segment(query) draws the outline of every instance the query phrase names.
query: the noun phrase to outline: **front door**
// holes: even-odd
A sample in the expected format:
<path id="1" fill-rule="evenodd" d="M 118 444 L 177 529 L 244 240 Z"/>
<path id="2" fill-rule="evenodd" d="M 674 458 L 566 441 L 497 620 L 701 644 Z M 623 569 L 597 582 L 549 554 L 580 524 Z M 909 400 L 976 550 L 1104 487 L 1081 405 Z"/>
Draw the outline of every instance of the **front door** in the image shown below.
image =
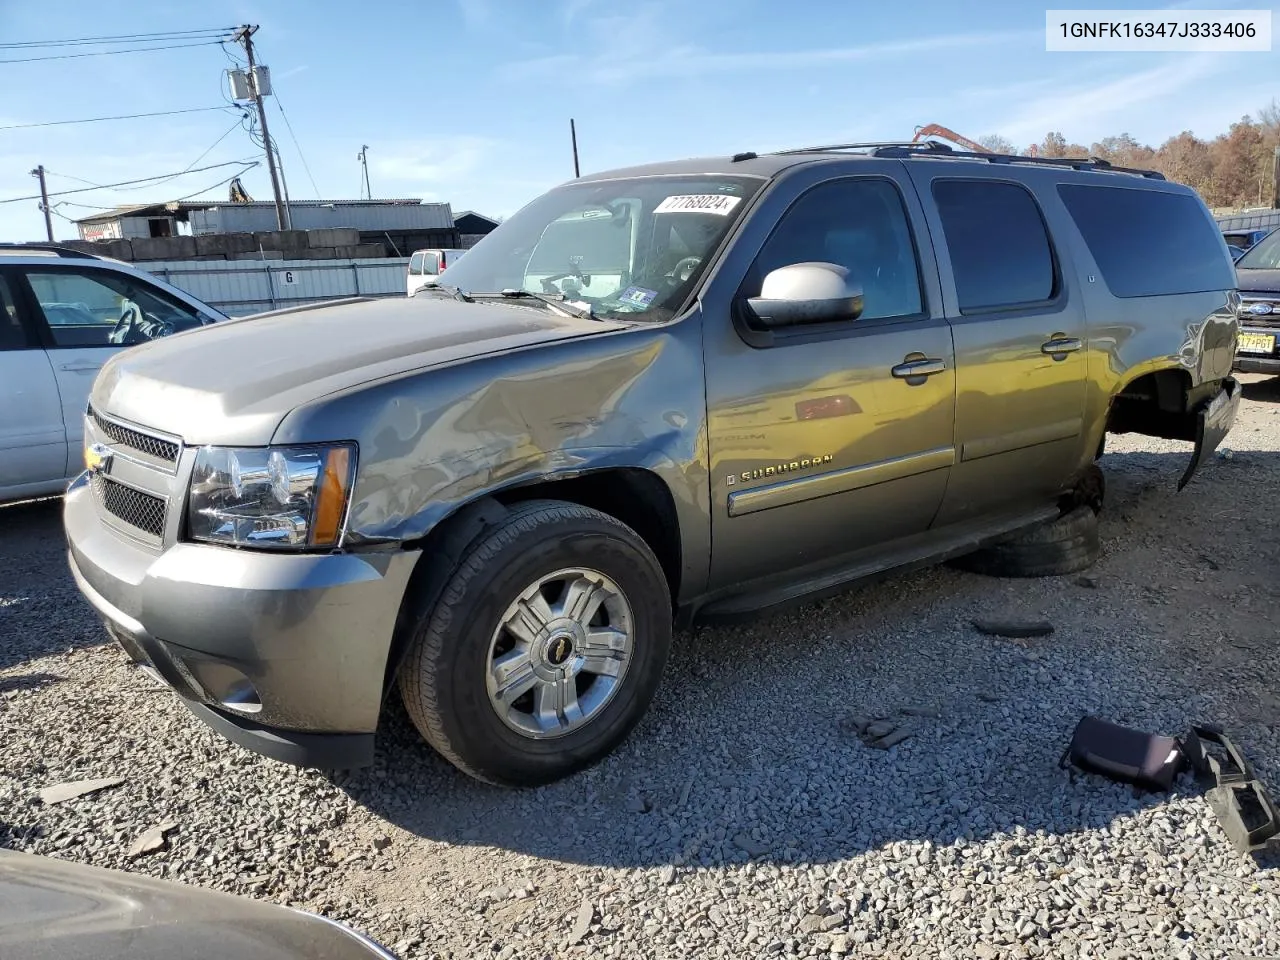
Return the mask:
<path id="1" fill-rule="evenodd" d="M 929 200 L 944 296 L 956 347 L 956 445 L 958 456 L 936 524 L 943 525 L 999 510 L 1051 501 L 1070 480 L 1082 454 L 1086 387 L 1086 329 L 1083 303 L 1061 279 L 1072 270 L 1064 247 L 1054 248 L 1036 197 L 1022 184 L 1003 179 L 1000 171 L 979 167 L 962 177 L 938 173 L 932 164 L 908 164 L 920 194 Z"/>
<path id="2" fill-rule="evenodd" d="M 48 489 L 66 476 L 66 442 L 57 383 L 47 355 L 21 316 L 10 275 L 0 272 L 0 500 Z"/>
<path id="3" fill-rule="evenodd" d="M 117 351 L 148 340 L 201 326 L 201 313 L 138 278 L 113 271 L 78 265 L 52 264 L 48 266 L 20 268 L 28 284 L 34 309 L 38 311 L 62 403 L 67 449 L 65 468 L 68 475 L 78 472 L 83 455 L 83 421 L 92 385 L 103 364 Z"/>
<path id="4" fill-rule="evenodd" d="M 951 464 L 955 374 L 950 329 L 941 314 L 933 263 L 921 260 L 914 237 L 924 231 L 919 202 L 890 175 L 831 178 L 811 169 L 782 182 L 765 198 L 720 273 L 732 277 L 733 292 L 718 278 L 722 294 L 704 299 L 713 554 L 710 582 L 713 590 L 811 565 L 817 568 L 846 555 L 927 530 L 941 502 Z M 812 260 L 844 265 L 864 288 L 864 309 L 860 319 L 773 332 L 757 331 L 732 305 L 758 293 L 765 274 L 778 267 Z M 740 252 L 752 241 L 751 224 L 777 224 L 775 229 L 760 228 L 754 251 Z M 901 176 L 900 161 L 883 161 L 874 167 Z"/>

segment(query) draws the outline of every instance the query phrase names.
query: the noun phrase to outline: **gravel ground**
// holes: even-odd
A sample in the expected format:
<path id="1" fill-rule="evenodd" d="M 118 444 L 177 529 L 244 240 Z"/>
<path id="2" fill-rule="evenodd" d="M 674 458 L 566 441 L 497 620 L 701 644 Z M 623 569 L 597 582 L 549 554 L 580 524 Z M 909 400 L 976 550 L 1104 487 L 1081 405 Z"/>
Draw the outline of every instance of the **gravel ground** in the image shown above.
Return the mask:
<path id="1" fill-rule="evenodd" d="M 1063 772 L 1056 763 L 1078 717 L 1089 712 L 1148 730 L 1179 734 L 1193 721 L 1221 722 L 1280 793 L 1280 698 L 1272 671 L 1280 590 L 1276 505 L 1280 500 L 1280 380 L 1251 379 L 1227 456 L 1213 459 L 1184 493 L 1173 493 L 1189 445 L 1132 437 L 1110 437 L 1103 559 L 1089 578 L 996 581 L 941 568 L 895 579 L 746 626 L 700 630 L 680 638 L 659 700 L 625 747 L 597 768 L 561 784 L 526 792 L 497 791 L 466 779 L 420 744 L 399 708 L 389 715 L 374 768 L 336 777 L 269 762 L 215 737 L 108 645 L 65 571 L 56 502 L 0 510 L 0 845 L 137 871 L 312 909 L 359 926 L 410 958 L 778 956 L 1218 958 L 1280 954 L 1280 860 L 1237 855 L 1187 777 L 1168 795 L 1139 795 L 1102 779 Z M 1049 638 L 1015 641 L 977 634 L 969 621 L 999 615 L 1052 621 Z M 52 806 L 39 801 L 41 787 L 91 777 L 124 777 L 122 785 Z M 857 736 L 856 717 L 882 717 L 911 736 L 889 751 L 871 749 Z M 146 829 L 172 821 L 167 848 L 131 859 L 129 848 Z"/>

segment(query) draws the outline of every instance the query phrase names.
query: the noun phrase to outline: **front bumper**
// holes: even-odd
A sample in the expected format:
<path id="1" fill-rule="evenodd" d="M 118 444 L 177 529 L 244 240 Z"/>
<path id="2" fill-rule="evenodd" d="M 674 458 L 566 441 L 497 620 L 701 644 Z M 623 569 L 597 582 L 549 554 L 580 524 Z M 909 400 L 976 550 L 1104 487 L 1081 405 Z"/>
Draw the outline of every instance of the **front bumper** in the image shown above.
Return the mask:
<path id="1" fill-rule="evenodd" d="M 287 555 L 181 543 L 158 552 L 124 538 L 100 521 L 94 496 L 82 479 L 73 483 L 64 500 L 64 514 L 71 570 L 80 589 L 126 652 L 172 687 L 196 716 L 231 740 L 270 757 L 303 766 L 347 768 L 369 764 L 383 693 L 386 666 L 400 604 L 418 553 Z"/>

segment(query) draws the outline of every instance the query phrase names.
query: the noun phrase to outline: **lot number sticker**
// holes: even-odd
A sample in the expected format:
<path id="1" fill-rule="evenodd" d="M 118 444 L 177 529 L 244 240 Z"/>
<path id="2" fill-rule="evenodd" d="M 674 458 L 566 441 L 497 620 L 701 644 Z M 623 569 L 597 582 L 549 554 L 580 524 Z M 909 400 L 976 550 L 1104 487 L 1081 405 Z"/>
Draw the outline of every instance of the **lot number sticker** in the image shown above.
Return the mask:
<path id="1" fill-rule="evenodd" d="M 740 201 L 740 197 L 725 195 L 678 195 L 667 197 L 657 207 L 654 213 L 677 213 L 681 212 L 700 213 L 710 213 L 723 216 L 728 215 Z"/>

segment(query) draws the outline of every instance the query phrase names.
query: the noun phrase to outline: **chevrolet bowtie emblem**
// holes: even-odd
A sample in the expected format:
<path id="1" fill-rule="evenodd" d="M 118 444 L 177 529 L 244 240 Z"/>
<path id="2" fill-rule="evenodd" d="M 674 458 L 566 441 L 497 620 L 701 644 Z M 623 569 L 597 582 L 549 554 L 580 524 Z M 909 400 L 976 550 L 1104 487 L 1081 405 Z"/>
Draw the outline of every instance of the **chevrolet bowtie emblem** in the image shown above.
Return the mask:
<path id="1" fill-rule="evenodd" d="M 92 473 L 103 473 L 109 470 L 112 456 L 112 451 L 106 445 L 99 443 L 93 443 L 85 446 L 84 459 L 86 469 Z"/>

